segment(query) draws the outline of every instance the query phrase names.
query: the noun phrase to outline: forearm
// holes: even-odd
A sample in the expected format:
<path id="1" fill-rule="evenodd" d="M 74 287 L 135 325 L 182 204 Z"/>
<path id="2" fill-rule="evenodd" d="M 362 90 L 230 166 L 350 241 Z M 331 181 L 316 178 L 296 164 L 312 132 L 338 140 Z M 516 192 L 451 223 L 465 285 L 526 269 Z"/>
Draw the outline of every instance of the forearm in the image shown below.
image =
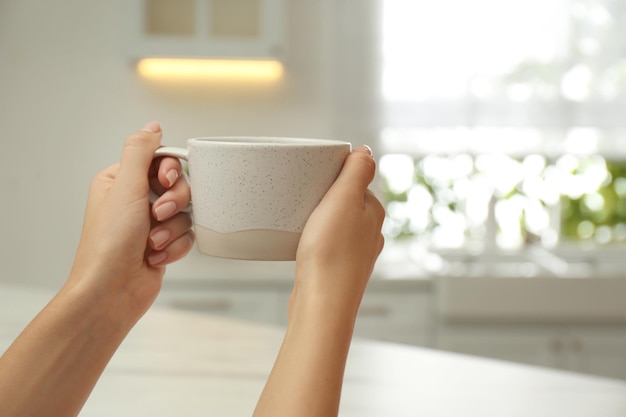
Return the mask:
<path id="1" fill-rule="evenodd" d="M 321 417 L 337 417 L 342 387 L 344 371 L 353 331 L 355 318 L 355 310 L 348 308 L 335 308 L 320 304 L 316 301 L 295 307 L 291 313 L 290 320 L 280 352 L 254 413 L 254 417 L 306 417 L 310 416 Z"/>
<path id="2" fill-rule="evenodd" d="M 51 416 L 60 417 L 77 415 L 111 357 L 136 320 L 124 316 L 124 307 L 117 302 L 94 292 L 64 289 L 38 314 L 0 359 L 0 416 Z"/>

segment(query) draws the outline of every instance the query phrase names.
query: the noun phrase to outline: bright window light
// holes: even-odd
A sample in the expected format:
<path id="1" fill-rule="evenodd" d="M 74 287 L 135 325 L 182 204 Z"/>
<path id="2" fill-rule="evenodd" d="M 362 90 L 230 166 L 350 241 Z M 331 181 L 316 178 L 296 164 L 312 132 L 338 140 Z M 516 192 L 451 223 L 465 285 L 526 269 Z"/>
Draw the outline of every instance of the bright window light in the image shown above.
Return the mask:
<path id="1" fill-rule="evenodd" d="M 460 0 L 383 0 L 383 95 L 386 100 L 407 100 L 452 99 L 464 96 L 471 90 L 482 92 L 481 77 L 489 77 L 505 73 L 521 62 L 530 58 L 539 62 L 548 62 L 561 53 L 560 48 L 567 33 L 566 0 L 529 0 L 523 1 L 477 0 L 472 1 Z M 524 93 L 516 90 L 515 95 Z"/>

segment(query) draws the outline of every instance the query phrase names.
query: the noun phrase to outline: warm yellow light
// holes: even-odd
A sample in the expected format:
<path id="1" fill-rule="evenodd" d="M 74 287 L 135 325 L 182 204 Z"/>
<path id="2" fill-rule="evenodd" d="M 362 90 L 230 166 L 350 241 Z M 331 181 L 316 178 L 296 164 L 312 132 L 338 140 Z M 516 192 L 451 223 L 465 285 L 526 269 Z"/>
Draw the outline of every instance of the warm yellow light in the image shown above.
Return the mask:
<path id="1" fill-rule="evenodd" d="M 149 78 L 190 79 L 225 79 L 271 81 L 280 79 L 283 73 L 283 67 L 280 62 L 272 60 L 234 60 L 212 59 L 185 59 L 163 58 L 147 58 L 139 61 L 137 65 L 137 69 L 140 75 Z"/>

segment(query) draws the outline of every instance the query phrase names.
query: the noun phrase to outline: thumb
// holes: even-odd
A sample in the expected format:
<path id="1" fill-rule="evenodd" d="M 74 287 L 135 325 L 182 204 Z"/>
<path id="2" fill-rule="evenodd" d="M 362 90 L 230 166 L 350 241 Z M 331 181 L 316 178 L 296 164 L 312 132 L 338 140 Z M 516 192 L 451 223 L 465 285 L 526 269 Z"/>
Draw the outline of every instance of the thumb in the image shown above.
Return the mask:
<path id="1" fill-rule="evenodd" d="M 162 135 L 161 126 L 155 122 L 150 122 L 140 130 L 129 136 L 125 142 L 120 160 L 120 165 L 118 177 L 122 183 L 129 185 L 141 185 L 148 184 L 148 173 L 154 157 L 154 153 L 160 145 Z"/>
<path id="2" fill-rule="evenodd" d="M 374 177 L 376 169 L 376 164 L 370 148 L 365 145 L 361 145 L 352 151 L 347 157 L 340 173 L 331 190 L 332 192 L 351 193 L 363 196 L 367 190 Z"/>

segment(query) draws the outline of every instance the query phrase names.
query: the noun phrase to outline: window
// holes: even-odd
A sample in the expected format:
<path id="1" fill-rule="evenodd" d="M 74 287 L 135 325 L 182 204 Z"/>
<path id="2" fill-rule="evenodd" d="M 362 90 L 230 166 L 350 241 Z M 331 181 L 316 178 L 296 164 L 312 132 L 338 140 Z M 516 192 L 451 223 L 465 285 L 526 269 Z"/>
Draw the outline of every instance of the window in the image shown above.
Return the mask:
<path id="1" fill-rule="evenodd" d="M 603 245 L 626 242 L 626 146 L 619 146 L 626 134 L 626 56 L 626 3 L 607 0 L 437 0 L 382 0 L 381 105 L 382 119 L 380 171 L 384 181 L 388 215 L 384 231 L 390 239 L 412 238 L 432 248 L 489 248 L 519 249 L 534 241 L 548 247 L 570 244 Z"/>

